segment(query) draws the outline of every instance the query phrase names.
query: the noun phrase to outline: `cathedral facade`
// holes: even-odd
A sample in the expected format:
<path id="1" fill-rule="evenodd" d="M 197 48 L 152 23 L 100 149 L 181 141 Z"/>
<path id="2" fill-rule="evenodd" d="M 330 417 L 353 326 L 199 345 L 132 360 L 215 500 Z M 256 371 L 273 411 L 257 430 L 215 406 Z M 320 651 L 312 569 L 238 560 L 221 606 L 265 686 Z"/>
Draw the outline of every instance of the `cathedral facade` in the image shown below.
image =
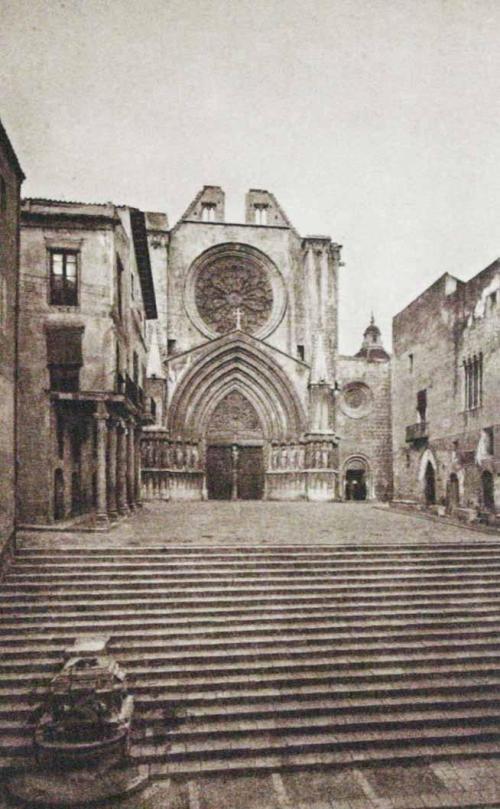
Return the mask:
<path id="1" fill-rule="evenodd" d="M 370 499 L 391 497 L 390 406 L 390 362 L 380 340 L 380 333 L 373 321 L 367 329 L 361 350 L 353 358 L 338 354 L 338 280 L 342 248 L 328 236 L 300 236 L 273 195 L 264 190 L 250 190 L 246 196 L 244 223 L 226 223 L 223 189 L 206 185 L 171 230 L 162 215 L 146 215 L 150 256 L 158 305 L 158 322 L 153 326 L 147 388 L 155 403 L 155 424 L 144 427 L 142 462 L 143 495 L 145 499 L 230 499 L 309 500 Z"/>

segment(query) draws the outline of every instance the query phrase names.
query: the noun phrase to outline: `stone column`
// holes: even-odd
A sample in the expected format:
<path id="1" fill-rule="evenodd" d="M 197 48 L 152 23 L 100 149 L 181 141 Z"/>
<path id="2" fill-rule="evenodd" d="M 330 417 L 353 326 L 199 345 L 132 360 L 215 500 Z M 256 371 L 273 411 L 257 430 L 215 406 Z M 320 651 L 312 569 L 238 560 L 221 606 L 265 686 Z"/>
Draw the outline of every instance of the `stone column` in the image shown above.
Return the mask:
<path id="1" fill-rule="evenodd" d="M 231 500 L 238 500 L 238 460 L 239 452 L 238 448 L 235 444 L 232 448 L 232 485 Z"/>
<path id="2" fill-rule="evenodd" d="M 134 488 L 135 502 L 137 507 L 142 507 L 142 483 L 141 476 L 142 460 L 141 449 L 142 431 L 139 425 L 136 425 L 135 434 L 135 452 L 134 481 Z"/>
<path id="3" fill-rule="evenodd" d="M 118 513 L 121 515 L 127 515 L 129 512 L 127 501 L 127 431 L 125 423 L 121 419 L 118 424 L 117 439 L 117 470 L 116 479 L 117 503 Z"/>
<path id="4" fill-rule="evenodd" d="M 130 419 L 128 423 L 127 446 L 127 456 L 126 465 L 127 469 L 126 476 L 126 488 L 129 507 L 132 511 L 135 507 L 135 423 Z"/>
<path id="5" fill-rule="evenodd" d="M 108 514 L 111 519 L 116 519 L 118 515 L 117 498 L 117 432 L 118 424 L 116 419 L 110 418 L 108 425 Z"/>
<path id="6" fill-rule="evenodd" d="M 107 421 L 108 417 L 105 404 L 104 402 L 99 402 L 94 417 L 96 419 L 97 437 L 97 492 L 96 519 L 99 524 L 106 524 L 108 521 L 107 504 L 107 471 L 106 467 L 107 431 Z"/>

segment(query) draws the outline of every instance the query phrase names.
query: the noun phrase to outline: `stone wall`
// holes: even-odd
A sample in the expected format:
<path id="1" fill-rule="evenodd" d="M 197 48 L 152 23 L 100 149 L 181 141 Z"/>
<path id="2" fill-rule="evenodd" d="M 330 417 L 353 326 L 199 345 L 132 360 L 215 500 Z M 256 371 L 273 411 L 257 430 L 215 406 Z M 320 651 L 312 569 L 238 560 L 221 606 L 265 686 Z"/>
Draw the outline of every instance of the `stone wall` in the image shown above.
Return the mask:
<path id="1" fill-rule="evenodd" d="M 360 465 L 365 463 L 367 472 L 367 499 L 390 499 L 392 492 L 391 400 L 390 392 L 391 374 L 390 361 L 367 361 L 361 358 L 339 356 L 337 364 L 337 380 L 339 389 L 335 398 L 336 429 L 339 439 L 339 481 L 341 498 L 345 498 L 345 477 L 346 469 L 350 462 L 358 461 Z"/>
<path id="2" fill-rule="evenodd" d="M 23 205 L 21 239 L 19 377 L 19 518 L 22 523 L 49 523 L 54 521 L 56 473 L 59 469 L 65 480 L 65 514 L 71 513 L 70 483 L 75 464 L 71 456 L 71 431 L 78 433 L 81 440 L 81 459 L 78 463 L 84 511 L 94 506 L 96 483 L 96 439 L 93 413 L 98 395 L 117 394 L 119 390 L 118 373 L 123 377 L 134 375 L 134 353 L 137 357 L 139 385 L 143 384 L 147 360 L 146 329 L 140 282 L 132 243 L 127 210 L 118 210 L 112 205 L 85 205 L 28 199 Z M 83 362 L 79 377 L 79 394 L 85 394 L 89 404 L 77 401 L 56 404 L 50 389 L 47 349 L 47 332 L 54 328 L 78 327 L 82 329 L 82 348 Z M 78 281 L 78 302 L 76 306 L 51 305 L 49 293 L 50 249 L 74 249 L 77 253 Z M 118 257 L 122 266 L 122 316 L 118 313 L 117 272 Z M 64 448 L 60 451 L 58 443 L 56 410 L 64 417 Z"/>
<path id="3" fill-rule="evenodd" d="M 19 199 L 22 174 L 5 131 L 0 123 L 0 426 L 0 557 L 13 535 L 15 520 L 15 378 L 16 330 L 17 313 L 16 304 L 18 273 Z"/>
<path id="4" fill-rule="evenodd" d="M 426 470 L 429 464 L 433 467 L 436 483 L 436 502 L 445 505 L 451 510 L 457 507 L 470 507 L 480 511 L 484 506 L 482 483 L 483 471 L 493 474 L 496 504 L 500 507 L 500 482 L 497 472 L 500 462 L 500 387 L 498 383 L 500 376 L 500 263 L 495 262 L 465 284 L 447 273 L 393 319 L 394 346 L 392 391 L 395 498 L 423 503 L 426 499 Z M 466 401 L 464 361 L 481 357 L 482 374 L 481 391 L 475 407 L 469 407 Z M 418 391 L 426 390 L 427 406 L 425 422 L 407 436 L 407 428 L 422 421 L 416 409 Z M 458 503 L 452 497 L 453 480 L 458 489 Z M 486 431 L 492 435 L 491 446 Z"/>

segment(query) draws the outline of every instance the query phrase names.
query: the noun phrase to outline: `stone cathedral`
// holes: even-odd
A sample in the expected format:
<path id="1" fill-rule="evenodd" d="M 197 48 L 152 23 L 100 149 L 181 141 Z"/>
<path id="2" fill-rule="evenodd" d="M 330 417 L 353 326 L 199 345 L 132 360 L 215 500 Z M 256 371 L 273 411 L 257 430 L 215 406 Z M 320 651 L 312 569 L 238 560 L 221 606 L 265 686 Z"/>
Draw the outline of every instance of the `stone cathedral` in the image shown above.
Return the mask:
<path id="1" fill-rule="evenodd" d="M 152 328 L 147 390 L 152 399 L 154 422 L 145 428 L 142 449 L 143 498 L 148 499 L 234 499 L 304 500 L 385 499 L 391 495 L 390 364 L 373 317 L 365 332 L 359 353 L 348 357 L 338 353 L 338 280 L 341 264 L 341 246 L 327 236 L 300 236 L 273 195 L 265 190 L 250 190 L 245 199 L 245 223 L 225 222 L 225 195 L 220 187 L 205 186 L 172 229 L 162 214 L 147 214 L 147 233 L 158 308 L 158 321 Z"/>

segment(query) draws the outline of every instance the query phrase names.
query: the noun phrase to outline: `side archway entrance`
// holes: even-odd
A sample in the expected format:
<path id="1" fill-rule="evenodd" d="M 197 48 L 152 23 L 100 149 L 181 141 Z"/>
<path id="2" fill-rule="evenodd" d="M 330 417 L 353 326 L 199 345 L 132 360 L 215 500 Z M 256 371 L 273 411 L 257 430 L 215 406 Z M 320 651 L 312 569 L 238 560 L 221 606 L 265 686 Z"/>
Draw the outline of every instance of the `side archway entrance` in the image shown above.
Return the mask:
<path id="1" fill-rule="evenodd" d="M 482 498 L 483 507 L 488 511 L 495 511 L 494 482 L 492 473 L 486 470 L 482 472 L 481 478 Z"/>
<path id="2" fill-rule="evenodd" d="M 364 458 L 356 457 L 348 460 L 345 465 L 344 472 L 344 498 L 348 501 L 365 501 L 369 495 L 369 488 L 370 484 L 368 463 Z"/>
<path id="3" fill-rule="evenodd" d="M 433 466 L 429 461 L 426 466 L 425 473 L 425 487 L 424 491 L 425 497 L 425 501 L 427 505 L 434 505 L 436 502 L 436 488 L 435 471 Z"/>

